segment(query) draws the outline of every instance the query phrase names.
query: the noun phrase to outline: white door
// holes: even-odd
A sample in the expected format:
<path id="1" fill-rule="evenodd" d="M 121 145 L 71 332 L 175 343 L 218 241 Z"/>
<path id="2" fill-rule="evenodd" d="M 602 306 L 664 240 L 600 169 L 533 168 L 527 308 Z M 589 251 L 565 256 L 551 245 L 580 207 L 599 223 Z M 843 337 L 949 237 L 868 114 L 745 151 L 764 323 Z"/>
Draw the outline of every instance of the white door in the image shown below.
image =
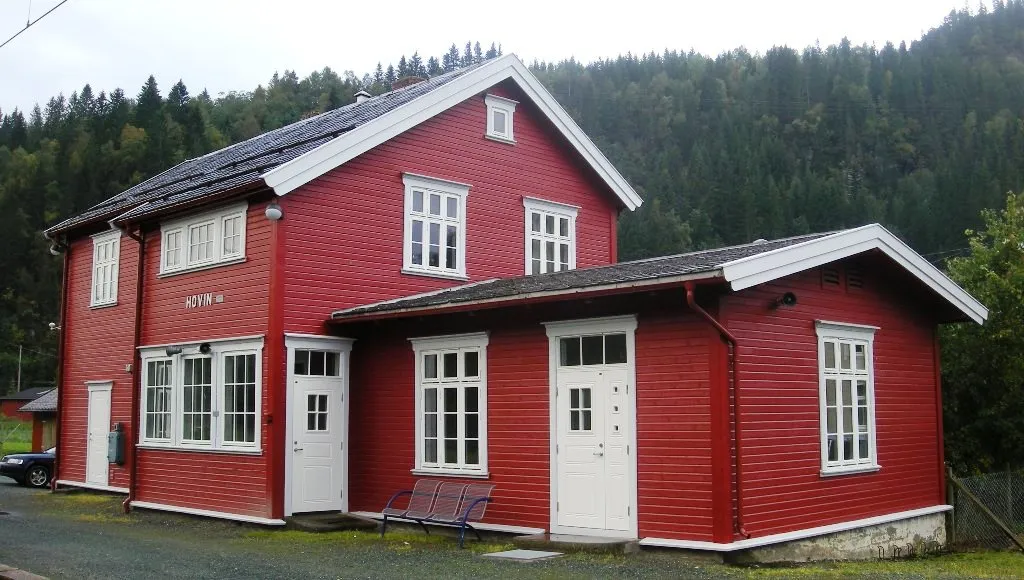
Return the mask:
<path id="1" fill-rule="evenodd" d="M 628 532 L 631 528 L 630 505 L 630 472 L 629 449 L 631 422 L 628 406 L 626 365 L 603 365 L 599 367 L 559 368 L 557 378 L 556 412 L 557 500 L 557 523 L 558 527 L 579 528 L 596 531 Z"/>
<path id="2" fill-rule="evenodd" d="M 88 399 L 87 453 L 86 462 L 86 483 L 104 486 L 108 486 L 108 462 L 107 458 L 108 440 L 108 434 L 110 430 L 110 417 L 111 389 L 109 384 L 105 385 L 90 385 Z"/>
<path id="3" fill-rule="evenodd" d="M 294 388 L 292 418 L 292 508 L 292 512 L 333 511 L 341 510 L 344 477 L 343 450 L 345 430 L 343 409 L 344 383 L 340 377 L 319 377 L 297 376 L 293 379 Z"/>

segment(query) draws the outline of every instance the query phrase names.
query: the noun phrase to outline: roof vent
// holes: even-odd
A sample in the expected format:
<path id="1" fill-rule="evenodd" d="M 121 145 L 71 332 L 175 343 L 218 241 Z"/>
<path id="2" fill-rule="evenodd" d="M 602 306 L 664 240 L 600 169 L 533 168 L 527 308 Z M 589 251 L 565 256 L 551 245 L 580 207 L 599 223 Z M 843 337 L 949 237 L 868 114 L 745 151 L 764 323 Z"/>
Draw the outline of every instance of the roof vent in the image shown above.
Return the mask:
<path id="1" fill-rule="evenodd" d="M 355 94 L 356 103 L 361 103 L 369 99 L 372 95 L 365 90 L 361 90 Z"/>
<path id="2" fill-rule="evenodd" d="M 763 238 L 758 238 L 753 241 L 752 244 L 762 244 L 767 243 L 768 240 L 767 240 Z"/>

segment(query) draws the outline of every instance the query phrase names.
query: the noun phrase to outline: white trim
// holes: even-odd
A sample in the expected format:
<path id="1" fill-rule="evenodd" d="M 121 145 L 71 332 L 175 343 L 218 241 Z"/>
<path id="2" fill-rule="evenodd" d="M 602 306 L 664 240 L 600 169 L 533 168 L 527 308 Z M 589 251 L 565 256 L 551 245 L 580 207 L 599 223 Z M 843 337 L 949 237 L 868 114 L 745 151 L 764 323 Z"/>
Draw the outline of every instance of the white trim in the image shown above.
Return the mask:
<path id="1" fill-rule="evenodd" d="M 464 281 L 468 281 L 469 277 L 465 275 L 444 273 L 440 272 L 432 272 L 403 268 L 400 271 L 401 274 L 434 278 Z"/>
<path id="2" fill-rule="evenodd" d="M 474 528 L 484 531 L 491 531 L 515 534 L 530 535 L 544 533 L 547 531 L 543 528 L 539 528 L 479 522 L 472 522 Z M 383 520 L 383 514 L 379 512 L 355 511 L 351 514 L 354 515 L 379 520 Z"/>
<path id="3" fill-rule="evenodd" d="M 979 324 L 983 323 L 988 315 L 988 309 L 920 255 L 879 224 L 870 224 L 727 263 L 721 267 L 725 278 L 730 283 L 733 290 L 737 291 L 871 250 L 880 250 L 959 310 Z"/>
<path id="4" fill-rule="evenodd" d="M 341 512 L 348 512 L 350 490 L 349 479 L 350 387 L 350 363 L 352 347 L 355 340 L 343 337 L 285 332 L 286 360 L 286 434 L 284 505 L 284 513 L 286 517 L 293 514 L 292 498 L 293 488 L 293 453 L 286 450 L 290 448 L 286 441 L 293 441 L 295 393 L 296 377 L 294 373 L 295 349 L 331 350 L 340 354 L 339 366 L 342 382 L 342 418 L 345 428 L 341 434 L 343 441 L 341 457 L 342 483 Z M 335 378 L 333 377 L 316 377 L 320 378 Z"/>
<path id="5" fill-rule="evenodd" d="M 382 312 L 369 312 L 351 315 L 351 320 L 356 320 L 362 317 L 371 317 L 379 314 L 389 316 L 410 312 L 443 310 L 496 303 L 513 302 L 552 296 L 583 294 L 610 290 L 627 289 L 657 285 L 668 285 L 690 280 L 700 280 L 721 277 L 721 271 L 712 271 L 631 282 L 625 282 L 593 286 L 546 291 L 542 291 L 491 298 L 418 307 L 410 307 Z M 362 305 L 332 312 L 332 318 L 338 318 L 342 321 L 348 320 L 344 316 L 353 311 L 371 306 L 397 302 L 465 288 L 471 285 L 463 285 L 399 298 L 366 305 Z M 497 278 L 473 283 L 475 285 L 496 282 Z"/>
<path id="6" fill-rule="evenodd" d="M 411 470 L 414 474 L 458 477 L 462 476 L 480 479 L 489 477 L 488 446 L 488 364 L 487 350 L 490 335 L 486 332 L 409 338 L 414 354 L 415 445 L 414 464 Z M 445 387 L 454 385 L 478 388 L 477 427 L 478 462 L 475 469 L 463 461 L 460 465 L 446 465 L 440 460 L 443 450 L 441 443 L 444 438 L 440 419 L 443 412 L 439 400 L 435 413 L 438 419 L 437 437 L 437 465 L 425 465 L 424 404 L 423 391 L 428 385 L 440 394 Z M 445 380 L 441 369 L 442 353 L 457 352 L 458 378 Z M 463 455 L 465 412 L 464 389 L 460 387 L 457 391 L 458 405 L 458 435 L 459 455 Z M 463 373 L 463 350 L 477 350 L 478 373 L 474 380 L 464 378 Z M 437 359 L 437 373 L 436 382 L 424 383 L 423 360 L 425 355 L 435 355 Z"/>
<path id="7" fill-rule="evenodd" d="M 427 120 L 507 79 L 512 80 L 570 143 L 628 209 L 633 210 L 642 205 L 642 199 L 540 82 L 515 55 L 510 54 L 489 61 L 451 81 L 395 109 L 263 174 L 261 179 L 279 195 L 284 195 L 365 152 Z"/>
<path id="8" fill-rule="evenodd" d="M 83 382 L 87 387 L 88 391 L 111 391 L 113 384 L 113 380 L 88 380 Z"/>
<path id="9" fill-rule="evenodd" d="M 241 257 L 229 259 L 212 263 L 209 263 L 184 269 L 177 269 L 158 273 L 156 278 L 167 278 L 184 274 L 232 265 L 246 262 L 248 257 L 242 256 Z"/>
<path id="10" fill-rule="evenodd" d="M 239 448 L 214 448 L 207 445 L 200 446 L 196 444 L 191 444 L 187 446 L 172 446 L 167 444 L 151 443 L 138 443 L 135 448 L 150 451 L 184 452 L 191 453 L 203 453 L 229 455 L 240 455 L 259 456 L 263 455 L 263 449 Z"/>
<path id="11" fill-rule="evenodd" d="M 248 202 L 242 202 L 221 206 L 217 208 L 166 221 L 160 224 L 160 241 L 158 277 L 162 277 L 243 262 L 246 260 L 246 236 L 248 212 Z M 210 232 L 213 250 L 209 259 L 189 264 L 189 242 L 191 228 L 206 225 L 212 226 Z M 225 256 L 223 252 L 224 232 L 224 221 L 236 218 L 240 218 L 239 251 Z M 179 259 L 175 267 L 167 267 L 166 246 L 168 235 L 176 232 L 179 237 Z"/>
<path id="12" fill-rule="evenodd" d="M 726 552 L 730 552 L 819 536 L 908 519 L 946 512 L 954 509 L 949 505 L 939 505 L 922 508 L 823 526 L 747 539 L 729 543 L 724 543 L 651 537 L 642 538 L 639 542 L 640 546 L 677 548 Z"/>
<path id="13" fill-rule="evenodd" d="M 101 485 L 83 482 L 78 482 L 66 480 L 57 480 L 56 483 L 59 486 L 73 487 L 122 494 L 128 494 L 129 492 L 128 488 L 105 485 Z"/>
<path id="14" fill-rule="evenodd" d="M 468 279 L 466 262 L 467 250 L 467 208 L 470 185 L 438 178 L 403 172 L 403 181 L 405 189 L 404 205 L 403 265 L 401 273 L 461 279 Z M 447 259 L 446 242 L 446 227 L 457 226 L 456 239 L 456 268 L 444 267 Z M 439 266 L 429 266 L 429 225 L 437 225 L 439 230 L 438 237 Z M 412 254 L 412 233 L 414 220 L 421 223 L 421 264 L 414 264 Z M 428 207 L 430 196 L 440 196 L 439 214 L 429 214 Z M 453 197 L 457 200 L 457 218 L 448 217 L 446 200 Z M 422 207 L 414 216 L 414 192 L 420 192 Z"/>
<path id="15" fill-rule="evenodd" d="M 511 144 L 515 144 L 514 133 L 514 114 L 516 106 L 519 102 L 489 93 L 485 95 L 486 115 L 486 129 L 485 136 L 491 139 Z M 495 131 L 493 114 L 496 112 L 500 112 L 504 114 L 506 119 L 506 130 L 502 132 Z"/>
<path id="16" fill-rule="evenodd" d="M 548 322 L 544 323 L 549 341 L 549 487 L 550 495 L 549 500 L 550 530 L 552 534 L 559 533 L 592 536 L 637 538 L 639 517 L 638 494 L 638 446 L 635 331 L 637 327 L 637 315 L 628 315 Z M 630 442 L 629 481 L 630 488 L 629 497 L 630 530 L 624 531 L 589 529 L 558 525 L 558 490 L 557 447 L 558 441 L 557 422 L 557 399 L 559 356 L 559 338 L 566 336 L 625 332 L 627 336 L 627 369 L 626 376 L 629 405 Z"/>
<path id="17" fill-rule="evenodd" d="M 568 239 L 569 251 L 567 267 L 571 270 L 576 269 L 577 240 L 576 223 L 580 207 L 527 196 L 523 196 L 524 214 L 524 249 L 525 275 L 532 275 L 532 242 L 536 237 L 542 245 L 541 250 L 541 273 L 543 273 L 543 244 L 548 241 L 555 243 L 556 248 L 566 240 L 556 233 L 548 234 L 544 232 L 544 215 L 550 215 L 559 220 L 564 218 L 568 220 Z M 541 217 L 541 232 L 532 232 L 532 213 L 538 213 Z M 557 269 L 558 260 L 552 257 L 552 261 Z"/>
<path id="18" fill-rule="evenodd" d="M 815 320 L 816 332 L 819 337 L 824 335 L 854 338 L 865 340 L 869 340 L 880 327 L 876 326 L 821 320 Z"/>
<path id="19" fill-rule="evenodd" d="M 206 339 L 191 339 L 179 342 L 143 345 L 136 347 L 140 351 L 151 349 L 163 349 L 170 346 L 183 346 L 181 347 L 195 346 L 204 343 L 216 344 L 234 342 L 245 342 L 260 341 L 261 347 L 264 335 L 260 334 L 258 335 L 252 335 L 237 337 Z"/>
<path id="20" fill-rule="evenodd" d="M 251 516 L 201 509 L 184 507 L 141 501 L 131 501 L 130 506 L 134 508 L 139 508 L 180 513 L 199 516 L 253 523 L 271 526 L 282 526 L 286 524 L 285 520 L 265 518 L 256 516 Z"/>

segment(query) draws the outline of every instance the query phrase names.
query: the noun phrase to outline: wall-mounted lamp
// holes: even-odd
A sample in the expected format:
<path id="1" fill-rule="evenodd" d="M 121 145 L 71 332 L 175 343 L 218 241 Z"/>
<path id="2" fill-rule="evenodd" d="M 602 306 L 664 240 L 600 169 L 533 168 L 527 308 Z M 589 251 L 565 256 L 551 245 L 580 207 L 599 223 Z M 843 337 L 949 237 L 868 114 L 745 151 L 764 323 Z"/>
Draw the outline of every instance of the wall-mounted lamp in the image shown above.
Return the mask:
<path id="1" fill-rule="evenodd" d="M 165 352 L 166 356 L 172 356 L 180 354 L 183 352 L 183 348 L 181 346 L 174 345 L 165 347 Z"/>
<path id="2" fill-rule="evenodd" d="M 786 292 L 780 297 L 774 301 L 771 305 L 772 309 L 776 309 L 780 307 L 794 307 L 797 303 L 797 296 L 792 292 Z"/>
<path id="3" fill-rule="evenodd" d="M 274 221 L 278 221 L 283 217 L 283 213 L 280 207 L 276 201 L 271 201 L 267 206 L 265 210 L 265 217 L 269 220 Z"/>
<path id="4" fill-rule="evenodd" d="M 49 330 L 52 331 L 57 331 L 61 330 L 61 326 L 60 326 L 53 322 L 50 322 L 48 325 Z"/>
<path id="5" fill-rule="evenodd" d="M 212 348 L 210 344 L 211 343 L 201 343 L 198 349 L 201 354 L 207 355 L 211 352 Z"/>

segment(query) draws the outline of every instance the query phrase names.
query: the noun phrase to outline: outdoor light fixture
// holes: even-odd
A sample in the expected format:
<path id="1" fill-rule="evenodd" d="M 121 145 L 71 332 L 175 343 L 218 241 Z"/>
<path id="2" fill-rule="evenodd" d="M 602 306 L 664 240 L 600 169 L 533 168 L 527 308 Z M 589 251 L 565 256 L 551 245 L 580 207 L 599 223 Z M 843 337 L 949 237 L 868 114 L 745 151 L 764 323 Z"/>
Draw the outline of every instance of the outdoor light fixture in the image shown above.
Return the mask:
<path id="1" fill-rule="evenodd" d="M 278 221 L 283 217 L 283 213 L 280 207 L 276 201 L 272 201 L 265 209 L 265 214 L 266 218 L 272 221 Z"/>
<path id="2" fill-rule="evenodd" d="M 210 343 L 201 343 L 198 349 L 200 353 L 206 355 L 210 353 L 212 349 Z"/>
<path id="3" fill-rule="evenodd" d="M 780 307 L 794 307 L 797 303 L 797 296 L 792 292 L 786 292 L 772 303 L 772 309 L 776 309 Z"/>
<path id="4" fill-rule="evenodd" d="M 53 322 L 50 322 L 48 325 L 49 330 L 52 331 L 56 331 L 61 330 L 61 326 L 60 326 Z"/>
<path id="5" fill-rule="evenodd" d="M 165 352 L 166 356 L 172 356 L 177 355 L 182 353 L 183 349 L 181 346 L 174 345 L 165 347 Z"/>

